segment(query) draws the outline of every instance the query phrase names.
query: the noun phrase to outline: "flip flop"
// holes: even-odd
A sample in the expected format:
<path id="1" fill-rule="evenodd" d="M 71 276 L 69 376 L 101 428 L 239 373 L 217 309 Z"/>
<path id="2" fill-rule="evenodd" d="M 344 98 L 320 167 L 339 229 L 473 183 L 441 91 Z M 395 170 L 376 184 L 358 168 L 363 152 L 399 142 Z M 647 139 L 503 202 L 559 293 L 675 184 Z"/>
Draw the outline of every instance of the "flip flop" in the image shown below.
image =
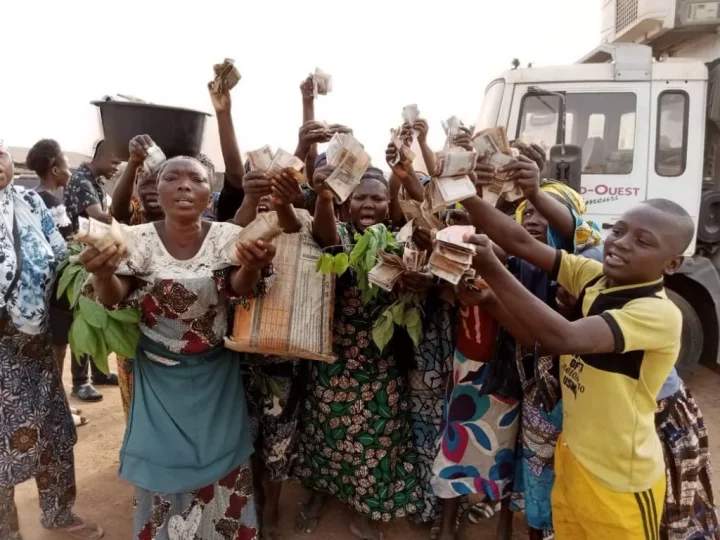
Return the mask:
<path id="1" fill-rule="evenodd" d="M 70 412 L 75 415 L 79 415 L 82 413 L 81 409 L 76 408 L 74 407 L 70 407 Z"/>
<path id="2" fill-rule="evenodd" d="M 78 540 L 98 540 L 104 537 L 104 530 L 97 525 L 89 522 L 86 522 L 79 518 L 76 518 L 75 523 L 69 526 L 56 528 L 56 530 L 63 533 L 69 537 Z"/>

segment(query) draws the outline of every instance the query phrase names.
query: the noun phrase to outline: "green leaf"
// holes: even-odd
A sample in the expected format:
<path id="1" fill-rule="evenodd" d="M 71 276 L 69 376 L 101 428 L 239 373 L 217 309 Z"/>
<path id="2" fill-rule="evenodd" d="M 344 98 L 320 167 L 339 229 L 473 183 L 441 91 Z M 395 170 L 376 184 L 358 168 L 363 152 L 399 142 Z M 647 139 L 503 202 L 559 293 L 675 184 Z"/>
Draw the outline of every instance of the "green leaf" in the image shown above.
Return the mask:
<path id="1" fill-rule="evenodd" d="M 405 316 L 405 324 L 408 326 L 421 326 L 422 322 L 420 310 L 416 307 L 412 307 L 407 310 Z"/>
<path id="2" fill-rule="evenodd" d="M 56 294 L 57 299 L 61 298 L 67 289 L 69 284 L 71 283 L 73 279 L 82 268 L 81 266 L 77 265 L 69 265 L 62 272 L 58 281 L 57 293 Z"/>
<path id="3" fill-rule="evenodd" d="M 356 243 L 352 250 L 350 254 L 349 260 L 351 266 L 356 267 L 358 262 L 364 255 L 368 247 L 370 237 L 367 235 L 363 235 L 358 238 L 358 235 L 356 235 Z"/>
<path id="4" fill-rule="evenodd" d="M 92 355 L 97 348 L 96 337 L 90 326 L 80 313 L 76 311 L 76 315 L 70 329 L 70 341 L 75 344 L 74 354 L 78 357 L 84 354 Z"/>
<path id="5" fill-rule="evenodd" d="M 122 309 L 108 310 L 107 315 L 111 318 L 121 323 L 135 324 L 139 323 L 141 318 L 140 311 L 134 308 L 124 308 Z"/>
<path id="6" fill-rule="evenodd" d="M 105 308 L 94 301 L 82 295 L 79 299 L 79 308 L 80 312 L 87 323 L 96 328 L 101 330 L 105 328 L 108 318 Z"/>
<path id="7" fill-rule="evenodd" d="M 134 358 L 137 346 L 137 341 L 139 338 L 139 331 L 136 326 L 133 333 L 132 326 L 124 325 L 113 319 L 109 319 L 105 332 L 105 336 L 109 350 L 117 354 L 127 358 Z"/>
<path id="8" fill-rule="evenodd" d="M 406 307 L 404 302 L 398 301 L 392 305 L 389 309 L 394 323 L 400 326 L 404 326 L 406 318 Z"/>
<path id="9" fill-rule="evenodd" d="M 353 374 L 353 377 L 361 384 L 365 384 L 369 382 L 370 382 L 371 378 L 368 374 L 362 371 L 358 371 Z"/>
<path id="10" fill-rule="evenodd" d="M 87 272 L 83 269 L 77 273 L 74 278 L 71 285 L 68 288 L 68 300 L 71 308 L 74 308 L 77 304 L 81 293 L 84 287 L 85 282 L 87 278 Z"/>
<path id="11" fill-rule="evenodd" d="M 386 310 L 381 317 L 374 322 L 372 332 L 373 341 L 381 352 L 383 351 L 392 338 L 394 331 L 394 325 L 392 317 Z"/>
<path id="12" fill-rule="evenodd" d="M 328 253 L 323 253 L 318 261 L 318 269 L 320 273 L 327 274 L 331 274 L 333 269 L 333 256 Z"/>
<path id="13" fill-rule="evenodd" d="M 345 253 L 340 253 L 334 256 L 333 272 L 337 275 L 340 276 L 344 274 L 347 270 L 349 266 L 349 256 Z"/>
<path id="14" fill-rule="evenodd" d="M 109 365 L 108 360 L 109 352 L 107 344 L 103 333 L 99 332 L 95 329 L 91 327 L 91 331 L 95 334 L 97 346 L 95 350 L 92 354 L 92 360 L 95 365 L 102 373 L 107 374 L 109 373 Z"/>

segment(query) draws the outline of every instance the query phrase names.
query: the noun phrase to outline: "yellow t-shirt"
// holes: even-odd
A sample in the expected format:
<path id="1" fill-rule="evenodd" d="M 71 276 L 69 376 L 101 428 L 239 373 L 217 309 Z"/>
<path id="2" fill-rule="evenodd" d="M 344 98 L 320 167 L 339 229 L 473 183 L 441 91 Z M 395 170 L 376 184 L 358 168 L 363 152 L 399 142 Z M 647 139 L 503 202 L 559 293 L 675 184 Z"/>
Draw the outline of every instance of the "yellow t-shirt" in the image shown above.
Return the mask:
<path id="1" fill-rule="evenodd" d="M 563 439 L 579 462 L 613 490 L 624 492 L 636 492 L 649 489 L 664 472 L 663 452 L 655 429 L 656 397 L 677 359 L 680 347 L 682 316 L 679 310 L 666 296 L 662 278 L 653 282 L 609 288 L 600 262 L 558 251 L 557 283 L 578 298 L 584 292 L 581 309 L 584 317 L 601 316 L 612 330 L 615 340 L 615 352 L 603 354 L 564 355 L 559 362 L 563 401 Z"/>

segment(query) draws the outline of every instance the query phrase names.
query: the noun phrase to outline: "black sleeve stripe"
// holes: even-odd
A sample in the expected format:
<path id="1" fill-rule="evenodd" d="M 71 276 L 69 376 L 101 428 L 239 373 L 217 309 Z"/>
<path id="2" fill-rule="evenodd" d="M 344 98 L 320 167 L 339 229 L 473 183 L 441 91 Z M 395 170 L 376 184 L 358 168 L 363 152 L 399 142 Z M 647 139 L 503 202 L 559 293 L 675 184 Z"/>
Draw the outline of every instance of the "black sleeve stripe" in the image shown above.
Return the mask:
<path id="1" fill-rule="evenodd" d="M 550 274 L 550 277 L 552 280 L 557 282 L 561 264 L 562 261 L 563 253 L 561 249 L 556 250 L 556 255 L 554 264 Z"/>
<path id="2" fill-rule="evenodd" d="M 616 320 L 612 316 L 612 315 L 606 312 L 602 312 L 599 316 L 607 323 L 611 330 L 613 334 L 615 342 L 614 353 L 622 353 L 625 349 L 625 341 L 623 333 Z"/>

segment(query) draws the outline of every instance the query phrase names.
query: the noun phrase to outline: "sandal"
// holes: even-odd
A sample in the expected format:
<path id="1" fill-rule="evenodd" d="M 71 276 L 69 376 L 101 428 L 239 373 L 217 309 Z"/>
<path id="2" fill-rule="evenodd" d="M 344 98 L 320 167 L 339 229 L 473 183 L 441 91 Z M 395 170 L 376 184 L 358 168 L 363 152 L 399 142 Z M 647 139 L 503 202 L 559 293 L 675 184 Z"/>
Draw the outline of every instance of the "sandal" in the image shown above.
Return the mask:
<path id="1" fill-rule="evenodd" d="M 72 416 L 74 424 L 76 428 L 88 424 L 89 421 L 86 417 L 73 413 Z"/>
<path id="2" fill-rule="evenodd" d="M 104 537 L 104 530 L 98 525 L 88 522 L 83 521 L 80 517 L 76 517 L 73 524 L 65 527 L 59 527 L 55 530 L 65 533 L 69 537 L 78 540 L 98 540 Z"/>
<path id="3" fill-rule="evenodd" d="M 70 407 L 70 412 L 75 415 L 79 415 L 83 412 L 79 409 L 74 407 Z"/>

